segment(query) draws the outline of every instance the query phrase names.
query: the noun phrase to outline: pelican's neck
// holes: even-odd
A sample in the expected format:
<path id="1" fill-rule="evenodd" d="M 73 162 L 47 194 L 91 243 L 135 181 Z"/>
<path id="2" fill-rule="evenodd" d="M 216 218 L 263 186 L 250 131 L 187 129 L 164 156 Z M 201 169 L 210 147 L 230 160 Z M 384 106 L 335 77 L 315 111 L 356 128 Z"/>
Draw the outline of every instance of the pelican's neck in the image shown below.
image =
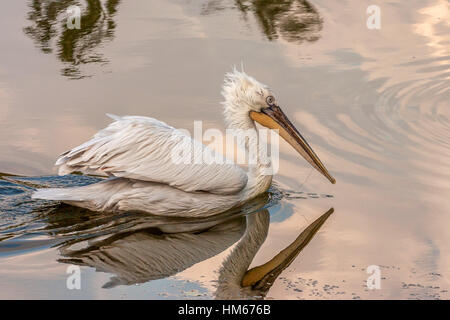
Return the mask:
<path id="1" fill-rule="evenodd" d="M 248 139 L 248 145 L 246 145 L 246 152 L 247 150 L 249 155 L 248 174 L 248 181 L 245 190 L 245 198 L 250 199 L 268 190 L 272 181 L 272 175 L 269 171 L 271 164 L 270 157 L 266 153 L 266 151 L 262 144 L 268 142 L 264 141 L 261 141 L 254 123 L 253 128 L 255 134 Z M 251 159 L 253 154 L 255 156 L 252 161 Z"/>
<path id="2" fill-rule="evenodd" d="M 246 186 L 242 193 L 242 200 L 245 201 L 254 197 L 268 190 L 272 181 L 272 174 L 270 173 L 271 163 L 271 159 L 267 154 L 263 144 L 268 142 L 266 141 L 262 141 L 254 122 L 249 116 L 247 112 L 244 112 L 240 114 L 229 114 L 225 113 L 228 125 L 227 128 L 236 131 L 232 134 L 239 132 L 244 134 L 245 140 L 246 157 L 248 160 L 248 181 Z"/>

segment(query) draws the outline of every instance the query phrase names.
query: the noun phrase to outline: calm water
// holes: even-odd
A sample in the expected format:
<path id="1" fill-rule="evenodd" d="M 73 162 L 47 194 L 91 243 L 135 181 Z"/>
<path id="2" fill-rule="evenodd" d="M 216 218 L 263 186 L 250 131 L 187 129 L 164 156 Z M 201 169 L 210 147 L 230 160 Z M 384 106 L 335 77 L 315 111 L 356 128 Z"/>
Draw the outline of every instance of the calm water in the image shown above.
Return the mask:
<path id="1" fill-rule="evenodd" d="M 252 257 L 236 259 L 246 270 L 266 263 L 287 247 L 292 259 L 282 262 L 270 281 L 243 296 L 282 299 L 392 299 L 449 299 L 450 282 L 450 169 L 450 4 L 447 0 L 421 1 L 245 1 L 212 0 L 208 1 L 6 1 L 0 3 L 0 173 L 0 298 L 116 298 L 161 299 L 230 297 L 230 257 L 239 257 L 243 247 L 253 248 Z M 320 156 L 338 183 L 333 186 L 310 168 L 285 142 L 281 146 L 280 170 L 269 193 L 239 211 L 200 221 L 160 219 L 135 213 L 116 216 L 98 214 L 48 202 L 31 200 L 30 195 L 35 186 L 71 186 L 95 182 L 95 178 L 78 176 L 54 177 L 53 162 L 60 153 L 85 141 L 110 122 L 104 113 L 145 115 L 155 117 L 176 127 L 192 129 L 194 120 L 203 120 L 206 127 L 223 128 L 220 89 L 224 73 L 243 62 L 245 71 L 273 88 L 282 107 Z M 80 32 L 64 29 L 66 7 L 78 3 L 83 9 Z M 74 264 L 81 266 L 81 290 L 66 289 L 67 267 Z M 381 7 L 381 30 L 368 30 L 366 8 L 373 3 Z M 367 290 L 367 266 L 379 265 L 382 277 L 380 290 Z"/>

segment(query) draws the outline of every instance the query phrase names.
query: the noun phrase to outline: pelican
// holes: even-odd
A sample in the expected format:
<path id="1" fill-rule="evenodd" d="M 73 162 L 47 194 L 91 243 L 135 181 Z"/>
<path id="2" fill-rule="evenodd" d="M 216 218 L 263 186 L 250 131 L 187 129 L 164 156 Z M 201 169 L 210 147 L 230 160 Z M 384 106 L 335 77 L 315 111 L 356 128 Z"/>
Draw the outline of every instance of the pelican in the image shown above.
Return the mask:
<path id="1" fill-rule="evenodd" d="M 199 154 L 207 154 L 215 158 L 216 152 L 180 131 L 154 118 L 138 116 L 111 116 L 114 121 L 90 140 L 60 155 L 55 164 L 58 168 L 58 175 L 65 175 L 75 172 L 109 177 L 103 181 L 82 187 L 38 189 L 31 197 L 40 199 L 55 200 L 94 211 L 119 213 L 133 211 L 165 216 L 199 217 L 217 214 L 239 206 L 268 190 L 272 181 L 272 176 L 263 172 L 266 165 L 260 160 L 265 157 L 258 142 L 258 138 L 251 138 L 246 141 L 245 148 L 257 156 L 255 164 L 249 165 L 247 172 L 232 161 L 208 164 L 184 163 L 174 163 L 172 156 L 172 150 L 193 150 L 194 157 Z M 311 147 L 279 107 L 271 90 L 265 85 L 243 72 L 235 69 L 225 75 L 225 80 L 222 88 L 224 116 L 229 129 L 257 131 L 256 123 L 271 129 L 279 130 L 279 135 L 285 140 L 316 169 L 334 185 L 335 181 Z"/>

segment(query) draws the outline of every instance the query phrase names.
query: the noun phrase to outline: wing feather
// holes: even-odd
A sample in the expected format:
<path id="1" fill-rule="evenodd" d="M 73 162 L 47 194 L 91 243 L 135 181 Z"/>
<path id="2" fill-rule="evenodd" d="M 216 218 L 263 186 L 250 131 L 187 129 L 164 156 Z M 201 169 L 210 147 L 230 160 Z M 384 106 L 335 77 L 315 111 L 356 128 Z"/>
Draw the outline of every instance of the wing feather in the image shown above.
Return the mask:
<path id="1" fill-rule="evenodd" d="M 128 116 L 122 117 L 109 115 L 114 121 L 109 126 L 99 132 L 90 140 L 62 154 L 57 160 L 55 164 L 58 168 L 58 174 L 63 175 L 74 172 L 126 178 L 163 183 L 188 192 L 204 191 L 216 194 L 235 194 L 244 188 L 247 183 L 247 176 L 244 170 L 206 146 L 165 123 L 149 117 Z M 221 159 L 221 161 L 199 161 L 195 159 Z"/>

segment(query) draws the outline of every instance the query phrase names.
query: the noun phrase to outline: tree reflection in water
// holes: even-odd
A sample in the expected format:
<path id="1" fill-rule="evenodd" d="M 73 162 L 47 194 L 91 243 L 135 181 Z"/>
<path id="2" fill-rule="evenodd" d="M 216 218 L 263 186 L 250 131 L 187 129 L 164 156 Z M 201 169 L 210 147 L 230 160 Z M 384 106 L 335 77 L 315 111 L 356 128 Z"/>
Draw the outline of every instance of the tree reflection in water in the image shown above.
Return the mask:
<path id="1" fill-rule="evenodd" d="M 62 75 L 72 79 L 79 79 L 88 76 L 80 69 L 83 65 L 96 63 L 103 64 L 108 62 L 99 49 L 102 44 L 113 39 L 116 26 L 114 19 L 120 0 L 46 0 L 30 0 L 29 5 L 30 10 L 27 17 L 32 24 L 24 28 L 24 32 L 35 41 L 36 45 L 45 53 L 54 53 L 63 64 Z M 323 21 L 317 9 L 306 0 L 233 0 L 210 0 L 202 6 L 201 15 L 209 15 L 230 8 L 239 10 L 246 21 L 249 14 L 253 14 L 261 30 L 270 41 L 281 39 L 292 43 L 313 42 L 318 40 L 323 26 Z M 80 29 L 68 29 L 67 24 L 67 8 L 77 4 L 81 9 Z"/>
<path id="2" fill-rule="evenodd" d="M 84 64 L 95 63 L 106 63 L 107 61 L 102 54 L 95 51 L 102 43 L 112 40 L 113 38 L 116 25 L 113 18 L 116 13 L 120 0 L 108 0 L 103 2 L 99 0 L 85 0 L 84 3 L 74 0 L 50 0 L 46 1 L 38 0 L 33 0 L 29 2 L 29 9 L 28 18 L 32 25 L 24 28 L 24 32 L 33 39 L 38 47 L 45 53 L 55 53 L 59 59 L 64 65 L 61 72 L 63 75 L 73 79 L 78 79 L 86 76 L 80 71 L 80 66 Z M 69 29 L 67 26 L 67 9 L 73 5 L 78 5 L 81 9 L 80 29 Z"/>
<path id="3" fill-rule="evenodd" d="M 317 10 L 312 4 L 305 0 L 234 0 L 232 8 L 237 9 L 242 12 L 245 20 L 247 20 L 248 13 L 252 13 L 256 19 L 262 31 L 268 40 L 272 41 L 281 38 L 289 42 L 300 43 L 305 41 L 310 42 L 316 42 L 320 37 L 320 32 L 323 26 L 323 21 Z M 211 0 L 203 7 L 202 14 L 206 15 L 214 13 L 228 8 L 227 4 L 230 0 Z"/>

